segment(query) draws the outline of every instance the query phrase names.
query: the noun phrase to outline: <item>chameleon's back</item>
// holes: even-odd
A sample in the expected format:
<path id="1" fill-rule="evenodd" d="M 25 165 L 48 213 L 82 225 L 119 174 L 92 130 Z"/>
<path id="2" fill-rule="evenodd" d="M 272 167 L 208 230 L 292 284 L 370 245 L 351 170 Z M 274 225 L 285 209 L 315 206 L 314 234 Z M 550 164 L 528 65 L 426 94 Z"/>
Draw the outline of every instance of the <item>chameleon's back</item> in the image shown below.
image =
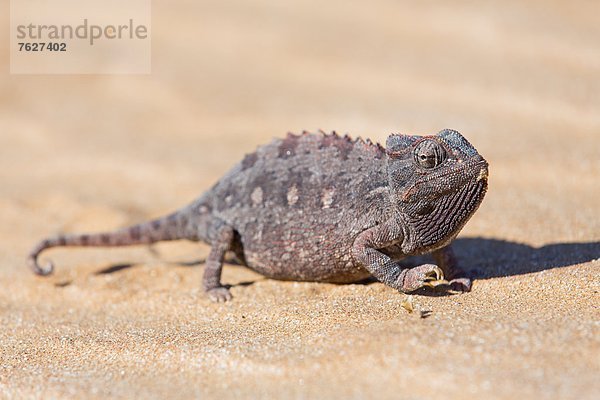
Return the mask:
<path id="1" fill-rule="evenodd" d="M 274 278 L 344 282 L 358 280 L 368 276 L 368 272 L 352 259 L 350 250 L 355 236 L 366 229 L 383 220 L 388 209 L 389 197 L 387 179 L 385 150 L 378 145 L 333 134 L 304 134 L 298 136 L 289 134 L 285 139 L 278 139 L 250 154 L 212 188 L 210 196 L 212 215 L 231 226 L 239 235 L 246 263 L 261 273 Z"/>

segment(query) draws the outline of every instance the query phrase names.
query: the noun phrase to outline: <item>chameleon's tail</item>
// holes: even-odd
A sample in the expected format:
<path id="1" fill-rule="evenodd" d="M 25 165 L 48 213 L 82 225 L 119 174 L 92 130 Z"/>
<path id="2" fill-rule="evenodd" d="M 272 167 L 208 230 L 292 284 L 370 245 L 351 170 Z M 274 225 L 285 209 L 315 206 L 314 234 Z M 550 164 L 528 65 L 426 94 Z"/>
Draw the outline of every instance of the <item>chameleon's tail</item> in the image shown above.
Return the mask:
<path id="1" fill-rule="evenodd" d="M 167 216 L 112 232 L 89 234 L 75 234 L 59 235 L 43 240 L 37 244 L 29 254 L 28 263 L 33 272 L 39 275 L 50 275 L 54 268 L 52 261 L 47 261 L 43 267 L 39 265 L 37 259 L 40 253 L 49 248 L 61 246 L 123 246 L 155 243 L 153 242 L 183 239 L 198 240 L 188 215 L 184 212 L 176 212 Z"/>

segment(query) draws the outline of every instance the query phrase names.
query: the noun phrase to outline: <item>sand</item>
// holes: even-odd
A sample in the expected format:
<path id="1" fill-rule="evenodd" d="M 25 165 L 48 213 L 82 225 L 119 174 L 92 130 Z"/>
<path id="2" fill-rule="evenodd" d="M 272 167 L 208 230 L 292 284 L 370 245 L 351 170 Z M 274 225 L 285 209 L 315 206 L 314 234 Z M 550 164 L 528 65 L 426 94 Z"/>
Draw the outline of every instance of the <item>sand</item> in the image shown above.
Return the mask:
<path id="1" fill-rule="evenodd" d="M 426 2 L 306 2 L 301 6 L 276 2 L 190 2 L 154 3 L 152 75 L 24 76 L 8 74 L 8 2 L 3 4 L 0 91 L 0 344 L 0 398 L 338 398 L 421 399 L 474 398 L 600 399 L 600 260 L 600 21 L 596 2 L 470 2 L 449 4 Z M 233 302 L 212 305 L 199 288 L 208 246 L 181 242 L 119 249 L 54 249 L 42 255 L 55 261 L 57 273 L 47 278 L 36 277 L 26 268 L 25 257 L 37 240 L 55 233 L 111 229 L 164 214 L 191 201 L 255 146 L 291 131 L 326 129 L 383 141 L 390 132 L 430 134 L 448 126 L 462 131 L 490 163 L 490 190 L 483 204 L 455 242 L 462 265 L 477 276 L 471 294 L 413 296 L 414 313 L 402 307 L 407 297 L 379 283 L 343 285 L 273 281 L 237 266 L 225 266 L 224 282 L 232 285 Z"/>

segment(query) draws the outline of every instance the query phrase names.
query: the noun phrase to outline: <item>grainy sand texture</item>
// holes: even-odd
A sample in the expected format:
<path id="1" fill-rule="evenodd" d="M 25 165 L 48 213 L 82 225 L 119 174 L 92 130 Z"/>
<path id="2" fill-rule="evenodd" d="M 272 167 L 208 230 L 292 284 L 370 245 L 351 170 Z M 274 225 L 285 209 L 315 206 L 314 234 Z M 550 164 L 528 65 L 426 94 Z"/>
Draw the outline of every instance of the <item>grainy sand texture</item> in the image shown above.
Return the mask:
<path id="1" fill-rule="evenodd" d="M 597 1 L 385 2 L 262 1 L 153 1 L 151 75 L 10 75 L 8 65 L 8 2 L 2 3 L 0 108 L 0 399 L 87 398 L 183 398 L 600 399 L 600 70 L 600 9 Z M 38 240 L 56 233 L 112 229 L 168 213 L 197 197 L 249 151 L 289 131 L 325 129 L 383 141 L 390 132 L 429 134 L 446 127 L 460 130 L 490 162 L 490 189 L 481 207 L 454 243 L 462 265 L 476 275 L 472 293 L 446 296 L 413 296 L 413 314 L 401 305 L 408 297 L 380 283 L 345 285 L 272 281 L 237 266 L 226 265 L 223 282 L 233 285 L 233 302 L 212 304 L 199 288 L 208 246 L 181 242 L 116 249 L 53 249 L 41 255 L 56 262 L 56 274 L 46 278 L 34 276 L 26 267 L 26 255 Z"/>

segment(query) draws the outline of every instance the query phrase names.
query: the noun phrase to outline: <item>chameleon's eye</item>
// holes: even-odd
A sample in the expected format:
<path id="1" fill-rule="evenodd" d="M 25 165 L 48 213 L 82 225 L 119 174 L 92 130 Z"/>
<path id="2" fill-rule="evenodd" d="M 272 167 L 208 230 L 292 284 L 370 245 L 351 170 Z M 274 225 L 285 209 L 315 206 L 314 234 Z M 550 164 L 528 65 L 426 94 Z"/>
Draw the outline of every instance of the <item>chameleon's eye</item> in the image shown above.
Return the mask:
<path id="1" fill-rule="evenodd" d="M 418 144 L 415 150 L 415 160 L 421 167 L 430 169 L 439 166 L 446 158 L 446 153 L 443 147 L 437 142 L 433 140 L 425 140 Z"/>

